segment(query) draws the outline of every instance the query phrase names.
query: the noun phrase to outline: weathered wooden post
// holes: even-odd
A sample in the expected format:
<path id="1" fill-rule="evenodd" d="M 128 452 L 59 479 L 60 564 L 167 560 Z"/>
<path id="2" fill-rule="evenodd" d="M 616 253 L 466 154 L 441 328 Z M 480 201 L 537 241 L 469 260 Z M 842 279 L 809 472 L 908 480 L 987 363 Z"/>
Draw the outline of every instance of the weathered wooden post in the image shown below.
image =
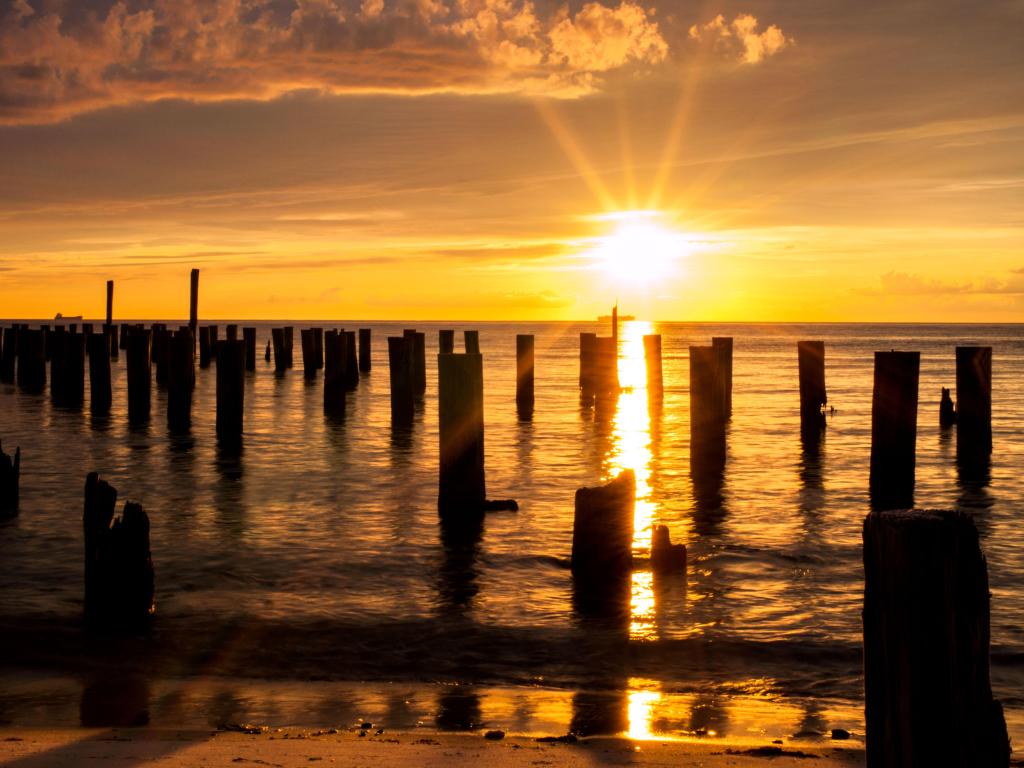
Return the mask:
<path id="1" fill-rule="evenodd" d="M 128 418 L 130 424 L 140 424 L 149 420 L 151 403 L 151 369 L 152 331 L 148 329 L 134 329 L 128 337 L 126 370 L 128 405 Z"/>
<path id="2" fill-rule="evenodd" d="M 369 373 L 372 367 L 371 354 L 371 328 L 360 328 L 358 331 L 358 339 L 359 343 L 358 352 L 358 365 L 360 373 Z"/>
<path id="3" fill-rule="evenodd" d="M 93 416 L 109 414 L 112 402 L 111 372 L 110 361 L 107 346 L 111 341 L 106 334 L 94 334 L 88 337 L 88 348 L 90 379 L 90 410 Z"/>
<path id="4" fill-rule="evenodd" d="M 217 324 L 210 324 L 209 329 L 211 360 L 215 363 L 216 361 L 216 350 L 219 339 L 218 336 L 219 332 Z"/>
<path id="5" fill-rule="evenodd" d="M 17 341 L 17 382 L 19 387 L 28 392 L 37 393 L 44 392 L 46 385 L 46 365 L 42 331 L 22 328 Z"/>
<path id="6" fill-rule="evenodd" d="M 14 383 L 16 366 L 19 330 L 16 325 L 8 328 L 4 328 L 2 334 L 2 357 L 0 357 L 0 381 L 7 383 Z"/>
<path id="7" fill-rule="evenodd" d="M 825 349 L 823 341 L 797 341 L 799 385 L 801 432 L 806 435 L 817 435 L 825 425 L 824 415 L 822 409 L 827 403 L 827 395 L 825 381 Z"/>
<path id="8" fill-rule="evenodd" d="M 618 372 L 618 365 L 617 348 L 613 337 L 595 337 L 591 343 L 591 370 L 595 399 L 598 405 L 604 405 L 614 401 L 620 391 Z"/>
<path id="9" fill-rule="evenodd" d="M 106 283 L 106 312 L 105 316 L 106 320 L 106 325 L 112 325 L 114 289 L 114 281 L 109 279 Z"/>
<path id="10" fill-rule="evenodd" d="M 274 353 L 275 372 L 282 373 L 287 369 L 287 351 L 285 343 L 284 328 L 272 328 L 272 337 Z"/>
<path id="11" fill-rule="evenodd" d="M 958 511 L 874 511 L 866 517 L 863 530 L 863 553 L 865 577 L 863 628 L 867 762 L 873 768 L 1008 768 L 1011 748 L 1001 705 L 993 697 L 989 678 L 990 596 L 986 563 L 972 518 Z"/>
<path id="12" fill-rule="evenodd" d="M 612 313 L 612 333 L 611 335 L 617 351 L 618 348 L 619 329 L 618 314 L 618 304 L 616 303 L 613 308 Z"/>
<path id="13" fill-rule="evenodd" d="M 920 352 L 875 352 L 874 382 L 872 408 L 872 435 L 870 469 L 870 485 L 871 501 L 873 509 L 903 509 L 912 507 L 915 479 L 916 423 L 917 419 Z"/>
<path id="14" fill-rule="evenodd" d="M 414 396 L 412 382 L 412 341 L 403 335 L 402 337 L 388 337 L 388 343 L 392 423 L 396 425 L 405 425 L 412 423 L 414 412 Z"/>
<path id="15" fill-rule="evenodd" d="M 319 327 L 312 328 L 313 335 L 314 353 L 314 359 L 318 370 L 324 368 L 324 357 L 323 334 L 323 329 Z"/>
<path id="16" fill-rule="evenodd" d="M 63 382 L 62 387 L 61 403 L 64 407 L 75 408 L 80 408 L 84 401 L 85 379 L 85 340 L 83 335 L 76 332 L 64 333 L 62 356 L 63 354 L 62 369 Z"/>
<path id="17" fill-rule="evenodd" d="M 690 346 L 690 415 L 691 461 L 706 466 L 714 466 L 724 461 L 726 449 L 725 430 L 726 418 L 721 377 L 720 351 L 713 346 Z"/>
<path id="18" fill-rule="evenodd" d="M 50 362 L 51 356 L 50 336 L 51 332 L 50 326 L 44 324 L 39 326 L 42 333 L 42 344 L 45 362 Z"/>
<path id="19" fill-rule="evenodd" d="M 190 328 L 186 326 L 176 332 L 168 338 L 168 380 L 167 419 L 169 430 L 177 432 L 188 432 L 191 427 L 191 415 L 192 395 L 195 381 L 194 358 L 194 344 Z"/>
<path id="20" fill-rule="evenodd" d="M 291 325 L 284 327 L 284 344 L 286 367 L 290 368 L 294 367 L 294 343 L 294 329 Z"/>
<path id="21" fill-rule="evenodd" d="M 581 393 L 581 401 L 588 405 L 592 402 L 595 392 L 594 359 L 594 351 L 597 336 L 593 333 L 580 333 L 579 372 L 579 385 Z"/>
<path id="22" fill-rule="evenodd" d="M 243 429 L 244 395 L 245 383 L 245 350 L 243 340 L 222 341 L 218 346 L 216 399 L 217 403 L 216 420 L 216 430 L 219 439 L 235 440 L 241 437 Z"/>
<path id="23" fill-rule="evenodd" d="M 992 402 L 992 346 L 957 346 L 956 351 L 957 429 L 957 460 L 962 463 L 987 462 L 992 452 L 992 433 L 991 424 Z"/>
<path id="24" fill-rule="evenodd" d="M 661 334 L 643 335 L 645 359 L 647 390 L 649 397 L 661 398 L 663 394 L 662 342 Z"/>
<path id="25" fill-rule="evenodd" d="M 16 448 L 13 458 L 4 452 L 0 443 L 0 519 L 12 517 L 18 514 L 19 498 L 20 466 L 20 447 Z"/>
<path id="26" fill-rule="evenodd" d="M 317 366 L 315 358 L 315 345 L 313 329 L 300 329 L 300 336 L 304 376 L 308 379 L 316 379 Z"/>
<path id="27" fill-rule="evenodd" d="M 578 489 L 575 495 L 571 566 L 574 584 L 574 598 L 578 607 L 586 612 L 608 608 L 616 612 L 628 608 L 632 573 L 632 548 L 636 483 L 633 470 L 625 470 L 604 486 Z"/>
<path id="28" fill-rule="evenodd" d="M 190 320 L 189 325 L 194 344 L 197 337 L 198 331 L 198 302 L 199 280 L 199 269 L 193 268 L 190 273 Z"/>
<path id="29" fill-rule="evenodd" d="M 486 501 L 484 454 L 483 389 L 483 359 L 481 354 L 438 354 L 439 432 L 440 462 L 438 508 L 441 516 L 449 519 L 472 518 L 483 513 Z"/>
<path id="30" fill-rule="evenodd" d="M 351 390 L 357 389 L 359 382 L 359 375 L 357 358 L 356 339 L 356 331 L 342 331 L 346 339 L 344 350 L 346 361 L 344 372 L 344 378 L 346 387 Z"/>
<path id="31" fill-rule="evenodd" d="M 127 350 L 127 341 L 129 333 L 133 330 L 133 326 L 127 323 L 123 323 L 118 326 L 111 326 L 111 346 L 118 348 L 110 350 L 112 359 L 117 359 L 119 355 L 120 350 Z"/>
<path id="32" fill-rule="evenodd" d="M 139 624 L 152 615 L 155 609 L 155 581 L 149 541 L 150 522 L 139 503 L 126 502 L 121 518 L 114 519 L 117 491 L 93 472 L 86 477 L 83 528 L 85 543 L 85 609 L 88 620 L 108 625 Z"/>
<path id="33" fill-rule="evenodd" d="M 238 341 L 238 324 L 226 324 L 226 339 L 229 341 Z"/>
<path id="34" fill-rule="evenodd" d="M 940 427 L 944 429 L 951 427 L 956 423 L 956 414 L 955 405 L 951 398 L 951 394 L 949 388 L 941 388 L 940 409 L 939 408 L 940 418 Z"/>
<path id="35" fill-rule="evenodd" d="M 480 354 L 479 332 L 476 330 L 464 330 L 464 340 L 465 352 L 469 354 Z"/>
<path id="36" fill-rule="evenodd" d="M 712 337 L 712 346 L 716 351 L 716 358 L 719 371 L 718 375 L 720 382 L 724 413 L 726 419 L 730 418 L 732 414 L 733 368 L 733 337 Z"/>
<path id="37" fill-rule="evenodd" d="M 533 413 L 535 399 L 535 389 L 534 385 L 535 373 L 535 337 L 531 334 L 517 334 L 516 339 L 516 401 L 518 413 L 522 416 L 527 416 Z"/>
<path id="38" fill-rule="evenodd" d="M 346 370 L 348 361 L 347 354 L 347 347 L 349 340 L 347 333 L 329 330 L 324 335 L 325 354 L 324 407 L 326 414 L 339 416 L 343 415 L 345 410 Z"/>
<path id="39" fill-rule="evenodd" d="M 421 396 L 426 391 L 425 337 L 425 333 L 420 333 L 412 329 L 404 329 L 403 336 L 409 339 L 412 346 L 412 373 L 414 393 Z"/>
<path id="40" fill-rule="evenodd" d="M 210 328 L 206 326 L 199 327 L 199 365 L 201 369 L 209 368 L 211 359 L 211 349 Z"/>
<path id="41" fill-rule="evenodd" d="M 58 326 L 48 340 L 48 349 L 50 361 L 50 372 L 49 379 L 51 402 L 56 406 L 64 405 L 65 385 L 64 371 L 65 363 L 65 330 L 63 326 Z"/>
<path id="42" fill-rule="evenodd" d="M 454 353 L 454 344 L 455 330 L 439 330 L 439 354 L 449 354 Z"/>
<path id="43" fill-rule="evenodd" d="M 256 365 L 256 327 L 243 327 L 243 336 L 246 352 L 245 369 L 248 371 L 255 371 Z"/>

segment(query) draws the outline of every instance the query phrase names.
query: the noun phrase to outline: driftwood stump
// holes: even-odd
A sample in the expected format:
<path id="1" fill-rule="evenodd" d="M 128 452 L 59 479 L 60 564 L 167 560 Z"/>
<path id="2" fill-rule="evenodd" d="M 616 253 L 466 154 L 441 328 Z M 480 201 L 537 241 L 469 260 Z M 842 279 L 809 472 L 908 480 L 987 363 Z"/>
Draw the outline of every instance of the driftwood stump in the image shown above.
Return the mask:
<path id="1" fill-rule="evenodd" d="M 594 488 L 581 488 L 576 491 L 574 517 L 571 567 L 574 580 L 574 592 L 577 605 L 585 610 L 608 608 L 620 609 L 628 606 L 632 569 L 632 547 L 636 482 L 633 470 L 625 470 L 606 485 Z"/>

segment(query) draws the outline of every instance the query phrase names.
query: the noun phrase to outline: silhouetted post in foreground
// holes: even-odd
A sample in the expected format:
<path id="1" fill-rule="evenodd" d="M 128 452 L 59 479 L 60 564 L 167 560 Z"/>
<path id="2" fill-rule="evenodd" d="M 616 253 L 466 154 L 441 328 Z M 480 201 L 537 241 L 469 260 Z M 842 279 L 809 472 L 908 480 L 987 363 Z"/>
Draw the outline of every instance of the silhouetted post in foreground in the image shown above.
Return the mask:
<path id="1" fill-rule="evenodd" d="M 687 561 L 687 547 L 681 543 L 672 544 L 668 527 L 664 525 L 656 525 L 652 533 L 651 553 L 650 555 L 651 569 L 656 578 L 686 573 Z"/>
<path id="2" fill-rule="evenodd" d="M 169 334 L 165 324 L 157 324 L 152 325 L 153 332 L 151 357 L 155 368 L 155 381 L 159 387 L 167 387 L 167 379 L 169 344 Z"/>
<path id="3" fill-rule="evenodd" d="M 109 279 L 106 283 L 106 308 L 105 321 L 108 326 L 112 325 L 114 289 L 114 281 Z"/>
<path id="4" fill-rule="evenodd" d="M 625 469 L 612 481 L 602 487 L 578 489 L 575 494 L 571 565 L 576 603 L 585 610 L 608 608 L 623 610 L 628 607 L 632 572 L 632 548 L 636 484 L 634 471 Z"/>
<path id="5" fill-rule="evenodd" d="M 227 324 L 226 327 L 226 339 L 229 341 L 238 341 L 238 324 Z"/>
<path id="6" fill-rule="evenodd" d="M 438 347 L 439 354 L 449 354 L 454 353 L 454 340 L 455 330 L 439 330 Z"/>
<path id="7" fill-rule="evenodd" d="M 245 327 L 242 329 L 246 352 L 245 369 L 248 371 L 255 371 L 256 363 L 256 327 Z"/>
<path id="8" fill-rule="evenodd" d="M 24 328 L 20 331 L 17 346 L 18 351 L 17 362 L 17 382 L 19 387 L 28 392 L 39 393 L 46 388 L 46 365 L 42 331 Z"/>
<path id="9" fill-rule="evenodd" d="M 216 363 L 216 350 L 219 339 L 218 337 L 219 331 L 217 325 L 213 324 L 208 326 L 209 328 L 210 346 L 211 360 Z"/>
<path id="10" fill-rule="evenodd" d="M 643 336 L 645 358 L 647 389 L 648 395 L 660 398 L 663 394 L 662 342 L 661 334 Z"/>
<path id="11" fill-rule="evenodd" d="M 414 393 L 421 396 L 426 390 L 425 338 L 425 334 L 411 329 L 407 329 L 403 331 L 403 336 L 409 339 L 412 346 L 412 370 Z"/>
<path id="12" fill-rule="evenodd" d="M 243 430 L 244 396 L 245 378 L 245 349 L 243 340 L 222 341 L 217 349 L 216 428 L 218 438 L 236 440 L 240 438 Z"/>
<path id="13" fill-rule="evenodd" d="M 359 371 L 363 373 L 369 373 L 372 367 L 371 356 L 371 328 L 360 328 L 358 331 L 358 363 Z"/>
<path id="14" fill-rule="evenodd" d="M 190 274 L 190 319 L 189 326 L 194 344 L 198 331 L 198 301 L 199 279 L 199 269 L 193 268 Z"/>
<path id="15" fill-rule="evenodd" d="M 712 346 L 689 346 L 690 377 L 690 415 L 691 461 L 708 466 L 716 466 L 724 461 L 726 449 L 725 442 L 725 427 L 727 418 L 725 410 L 719 351 Z"/>
<path id="16" fill-rule="evenodd" d="M 344 371 L 344 379 L 346 387 L 351 390 L 358 389 L 359 378 L 356 343 L 356 331 L 339 331 L 346 339 L 344 351 L 346 361 Z"/>
<path id="17" fill-rule="evenodd" d="M 330 415 L 343 415 L 345 410 L 345 399 L 347 356 L 347 345 L 349 340 L 345 332 L 329 330 L 324 337 L 325 360 L 324 397 L 324 410 Z"/>
<path id="18" fill-rule="evenodd" d="M 726 419 L 730 418 L 732 414 L 733 368 L 733 337 L 712 337 L 712 347 L 715 348 L 721 389 L 721 396 L 723 400 L 723 412 Z"/>
<path id="19" fill-rule="evenodd" d="M 390 391 L 392 422 L 396 425 L 406 425 L 412 423 L 414 412 L 414 397 L 412 383 L 412 341 L 406 337 L 387 337 L 388 344 L 390 383 Z"/>
<path id="20" fill-rule="evenodd" d="M 0 381 L 11 383 L 14 381 L 15 377 L 19 330 L 16 325 L 8 328 L 3 328 L 2 339 L 2 356 L 0 356 Z"/>
<path id="21" fill-rule="evenodd" d="M 955 405 L 951 398 L 951 394 L 949 388 L 941 388 L 941 394 L 939 414 L 940 414 L 940 428 L 948 428 L 952 426 L 956 423 L 956 414 Z"/>
<path id="22" fill-rule="evenodd" d="M 121 518 L 114 518 L 118 492 L 94 472 L 87 475 L 83 519 L 85 546 L 85 609 L 88 620 L 110 625 L 136 624 L 146 620 L 155 610 L 154 591 L 155 582 L 149 540 L 150 522 L 139 503 L 126 502 Z"/>
<path id="23" fill-rule="evenodd" d="M 87 337 L 88 354 L 89 358 L 90 398 L 90 413 L 95 416 L 109 414 L 112 402 L 112 393 L 110 360 L 107 348 L 110 339 L 104 334 L 94 334 Z"/>
<path id="24" fill-rule="evenodd" d="M 593 333 L 580 333 L 579 362 L 579 385 L 581 393 L 581 401 L 587 405 L 591 404 L 595 392 L 594 359 L 597 335 Z"/>
<path id="25" fill-rule="evenodd" d="M 284 341 L 285 359 L 287 368 L 291 368 L 294 367 L 294 329 L 291 325 L 284 327 Z"/>
<path id="26" fill-rule="evenodd" d="M 525 416 L 532 414 L 535 401 L 535 339 L 534 335 L 518 334 L 516 338 L 516 401 L 518 414 Z"/>
<path id="27" fill-rule="evenodd" d="M 284 328 L 272 328 L 272 336 L 274 355 L 275 371 L 282 374 L 287 368 L 287 353 L 285 343 Z"/>
<path id="28" fill-rule="evenodd" d="M 128 404 L 128 418 L 130 424 L 140 424 L 149 420 L 151 405 L 151 348 L 152 331 L 148 329 L 135 329 L 128 336 L 126 371 Z"/>
<path id="29" fill-rule="evenodd" d="M 465 352 L 468 354 L 480 354 L 479 332 L 476 330 L 464 330 L 464 340 Z"/>
<path id="30" fill-rule="evenodd" d="M 867 762 L 873 768 L 1007 768 L 1010 757 L 1009 741 L 1001 705 L 992 696 L 989 674 L 990 617 L 987 567 L 972 518 L 956 511 L 873 512 L 865 518 L 863 533 L 865 581 L 863 618 Z"/>
<path id="31" fill-rule="evenodd" d="M 801 429 L 803 434 L 818 434 L 825 424 L 822 408 L 827 404 L 827 395 L 825 381 L 825 349 L 823 341 L 797 341 Z"/>
<path id="32" fill-rule="evenodd" d="M 206 326 L 199 327 L 199 365 L 201 369 L 209 368 L 211 359 L 211 351 L 210 328 Z"/>
<path id="33" fill-rule="evenodd" d="M 870 493 L 872 509 L 905 509 L 913 506 L 913 496 L 915 480 L 916 423 L 917 419 L 920 352 L 875 352 L 874 382 L 872 408 L 872 435 L 870 469 Z"/>
<path id="34" fill-rule="evenodd" d="M 592 358 L 591 367 L 592 383 L 596 402 L 599 406 L 612 402 L 619 393 L 618 365 L 617 348 L 613 337 L 596 337 L 592 342 Z"/>
<path id="35" fill-rule="evenodd" d="M 481 354 L 438 354 L 439 432 L 440 462 L 438 508 L 441 516 L 451 518 L 469 518 L 483 513 L 486 500 L 484 457 L 483 380 L 483 359 Z"/>
<path id="36" fill-rule="evenodd" d="M 957 460 L 962 463 L 986 462 L 992 451 L 991 413 L 992 409 L 992 348 L 988 346 L 957 346 L 956 351 L 957 431 Z"/>
<path id="37" fill-rule="evenodd" d="M 16 448 L 13 458 L 4 452 L 0 443 L 0 519 L 12 517 L 18 513 L 19 498 L 20 458 L 20 447 Z"/>
<path id="38" fill-rule="evenodd" d="M 60 362 L 61 378 L 60 382 L 59 403 L 62 407 L 80 408 L 84 400 L 85 378 L 85 340 L 81 334 L 74 332 L 66 332 L 61 334 Z"/>
<path id="39" fill-rule="evenodd" d="M 314 349 L 314 359 L 318 370 L 323 369 L 324 365 L 323 329 L 319 327 L 312 328 Z"/>
<path id="40" fill-rule="evenodd" d="M 300 335 L 303 363 L 303 369 L 305 378 L 310 379 L 315 379 L 318 367 L 315 358 L 315 343 L 313 329 L 300 329 Z"/>
<path id="41" fill-rule="evenodd" d="M 127 350 L 127 337 L 134 327 L 126 323 L 123 323 L 118 326 L 110 326 L 111 330 L 111 346 L 112 344 L 111 355 L 112 359 L 117 359 L 119 355 L 119 350 Z"/>
<path id="42" fill-rule="evenodd" d="M 187 433 L 191 426 L 191 415 L 192 395 L 195 380 L 194 359 L 194 344 L 190 328 L 186 326 L 176 332 L 168 338 L 168 380 L 167 419 L 169 430 Z"/>

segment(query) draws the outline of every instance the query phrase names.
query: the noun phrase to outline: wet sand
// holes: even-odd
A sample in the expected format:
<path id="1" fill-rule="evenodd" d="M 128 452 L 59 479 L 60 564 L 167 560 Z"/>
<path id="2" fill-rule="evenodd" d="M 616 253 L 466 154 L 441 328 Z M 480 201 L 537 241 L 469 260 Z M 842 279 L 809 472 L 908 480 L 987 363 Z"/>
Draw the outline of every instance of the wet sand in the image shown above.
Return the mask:
<path id="1" fill-rule="evenodd" d="M 167 768 L 194 768 L 214 766 L 306 766 L 310 765 L 398 767 L 468 765 L 486 762 L 490 768 L 521 766 L 597 766 L 602 765 L 735 767 L 816 765 L 820 768 L 865 766 L 864 754 L 859 745 L 837 746 L 772 745 L 768 743 L 648 741 L 591 737 L 573 744 L 540 743 L 533 737 L 507 737 L 499 741 L 487 741 L 482 734 L 432 734 L 401 732 L 362 736 L 353 731 L 336 732 L 284 729 L 255 735 L 205 730 L 109 729 L 52 729 L 0 728 L 0 764 L 6 768 L 60 768 L 87 765 L 95 767 L 163 766 Z"/>

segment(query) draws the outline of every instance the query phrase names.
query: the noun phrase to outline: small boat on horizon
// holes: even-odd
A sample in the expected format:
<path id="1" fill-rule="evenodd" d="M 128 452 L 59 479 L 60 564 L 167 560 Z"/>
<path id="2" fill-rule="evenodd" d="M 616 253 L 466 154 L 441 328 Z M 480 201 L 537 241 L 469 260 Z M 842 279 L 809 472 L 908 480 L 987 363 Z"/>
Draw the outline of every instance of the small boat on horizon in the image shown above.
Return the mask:
<path id="1" fill-rule="evenodd" d="M 632 321 L 636 320 L 635 316 L 629 315 L 620 315 L 618 318 L 619 322 Z M 602 315 L 598 317 L 598 322 L 606 323 L 612 321 L 612 315 Z"/>
<path id="2" fill-rule="evenodd" d="M 82 321 L 84 317 L 80 315 L 72 316 L 65 316 L 59 312 L 52 318 L 56 321 L 64 320 L 69 321 Z"/>

